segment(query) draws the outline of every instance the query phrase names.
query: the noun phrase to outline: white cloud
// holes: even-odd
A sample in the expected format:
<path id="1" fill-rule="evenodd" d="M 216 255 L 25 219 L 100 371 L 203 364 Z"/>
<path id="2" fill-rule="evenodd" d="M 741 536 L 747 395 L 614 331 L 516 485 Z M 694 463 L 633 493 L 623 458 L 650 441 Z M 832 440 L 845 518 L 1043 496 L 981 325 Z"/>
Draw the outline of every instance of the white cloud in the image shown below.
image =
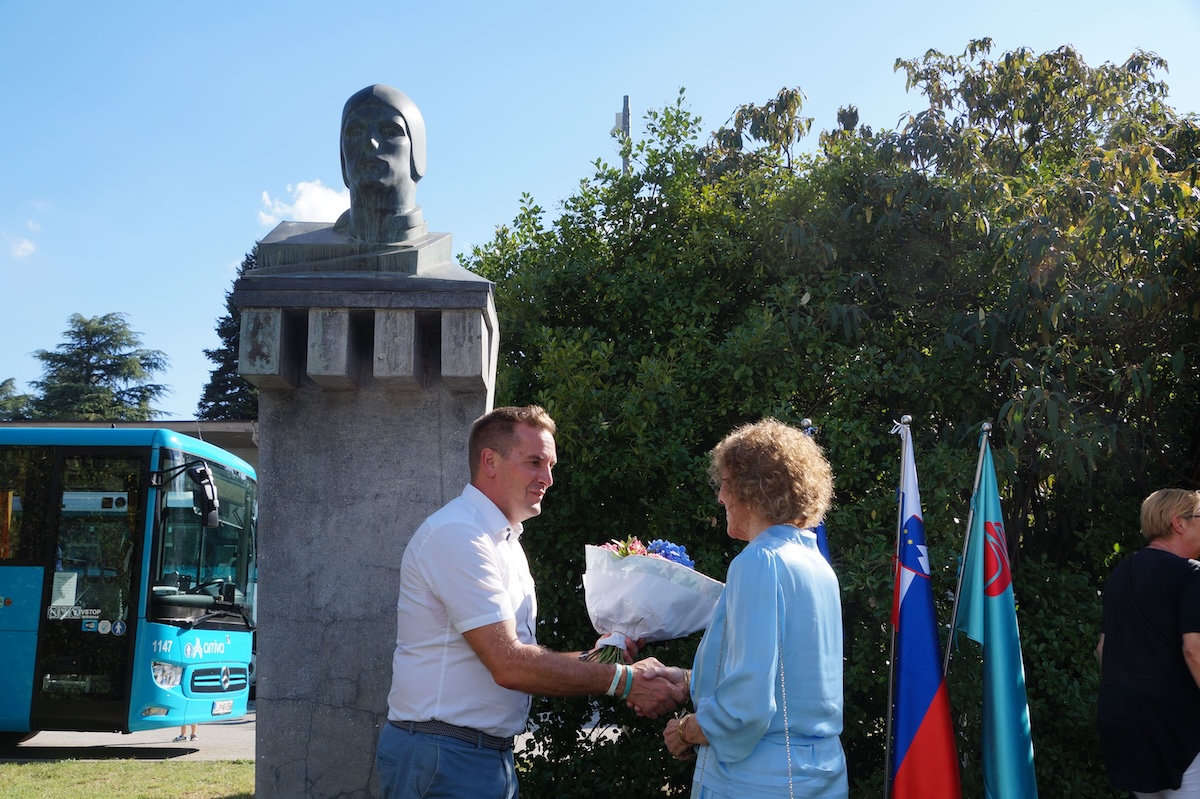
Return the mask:
<path id="1" fill-rule="evenodd" d="M 12 241 L 11 252 L 12 256 L 16 258 L 23 258 L 32 255 L 36 249 L 36 245 L 31 240 L 24 238 L 20 238 Z"/>
<path id="2" fill-rule="evenodd" d="M 36 234 L 41 232 L 41 228 L 40 224 L 33 220 L 29 220 L 26 224 L 29 231 Z"/>
<path id="3" fill-rule="evenodd" d="M 258 213 L 259 223 L 265 226 L 273 225 L 283 220 L 318 222 L 334 222 L 342 212 L 350 207 L 349 189 L 337 190 L 324 186 L 319 179 L 311 182 L 303 181 L 294 185 L 288 184 L 287 189 L 291 202 L 271 197 L 268 192 L 264 191 L 261 198 L 261 207 Z"/>

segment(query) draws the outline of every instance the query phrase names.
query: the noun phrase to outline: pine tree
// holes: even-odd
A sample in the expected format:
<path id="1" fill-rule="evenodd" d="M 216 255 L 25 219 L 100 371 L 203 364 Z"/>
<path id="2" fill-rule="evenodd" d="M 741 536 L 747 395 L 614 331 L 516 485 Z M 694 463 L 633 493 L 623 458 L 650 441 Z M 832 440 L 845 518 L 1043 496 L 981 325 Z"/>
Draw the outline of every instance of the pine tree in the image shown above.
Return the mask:
<path id="1" fill-rule="evenodd" d="M 16 383 L 13 377 L 0 382 L 0 421 L 17 421 L 29 419 L 32 412 L 30 407 L 31 397 L 25 394 L 18 394 L 16 390 Z"/>
<path id="2" fill-rule="evenodd" d="M 227 313 L 218 320 L 216 329 L 222 343 L 218 348 L 204 350 L 206 357 L 216 365 L 198 403 L 197 415 L 199 419 L 212 420 L 255 420 L 258 414 L 258 390 L 244 379 L 238 372 L 238 355 L 240 336 L 240 309 L 232 304 L 232 289 L 226 292 Z M 257 256 L 257 243 L 238 268 L 238 277 L 255 268 Z"/>
<path id="3" fill-rule="evenodd" d="M 151 404 L 169 391 L 168 386 L 152 382 L 153 377 L 167 368 L 168 358 L 162 351 L 141 348 L 140 335 L 131 330 L 123 313 L 112 313 L 90 318 L 74 313 L 68 320 L 70 326 L 64 333 L 65 340 L 55 351 L 39 350 L 33 354 L 43 363 L 43 378 L 31 384 L 38 392 L 30 401 L 31 417 L 40 420 L 79 421 L 146 421 L 161 415 Z"/>

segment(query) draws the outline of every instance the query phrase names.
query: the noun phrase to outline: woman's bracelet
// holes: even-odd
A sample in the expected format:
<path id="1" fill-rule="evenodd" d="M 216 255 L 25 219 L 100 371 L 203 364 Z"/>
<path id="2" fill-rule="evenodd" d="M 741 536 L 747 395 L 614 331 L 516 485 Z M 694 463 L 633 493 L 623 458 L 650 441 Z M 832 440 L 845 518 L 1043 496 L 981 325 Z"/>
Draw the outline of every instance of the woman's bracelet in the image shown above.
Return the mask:
<path id="1" fill-rule="evenodd" d="M 677 736 L 680 742 L 687 746 L 693 746 L 693 744 L 684 737 L 683 727 L 685 722 L 692 714 L 688 713 L 680 717 L 677 726 Z"/>

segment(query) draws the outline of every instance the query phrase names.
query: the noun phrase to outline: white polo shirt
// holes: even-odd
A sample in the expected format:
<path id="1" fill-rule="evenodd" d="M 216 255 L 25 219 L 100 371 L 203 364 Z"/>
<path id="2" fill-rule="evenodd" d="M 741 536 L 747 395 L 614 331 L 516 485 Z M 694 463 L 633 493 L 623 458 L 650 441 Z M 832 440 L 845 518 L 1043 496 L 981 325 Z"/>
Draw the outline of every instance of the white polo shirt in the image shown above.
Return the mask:
<path id="1" fill-rule="evenodd" d="M 499 687 L 461 633 L 508 619 L 514 619 L 520 642 L 535 644 L 536 608 L 533 582 L 519 538 L 524 527 L 510 524 L 502 512 L 480 491 L 469 484 L 460 495 L 433 514 L 419 527 L 403 553 L 397 609 L 397 640 L 394 654 L 388 718 L 397 722 L 437 720 L 505 737 L 524 732 L 531 701 L 529 694 Z"/>

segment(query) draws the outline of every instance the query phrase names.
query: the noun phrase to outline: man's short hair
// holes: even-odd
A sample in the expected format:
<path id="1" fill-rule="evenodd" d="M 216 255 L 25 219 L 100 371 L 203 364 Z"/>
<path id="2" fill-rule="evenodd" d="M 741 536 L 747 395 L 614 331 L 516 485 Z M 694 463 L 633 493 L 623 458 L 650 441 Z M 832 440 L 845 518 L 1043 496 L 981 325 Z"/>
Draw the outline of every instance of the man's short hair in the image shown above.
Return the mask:
<path id="1" fill-rule="evenodd" d="M 470 475 L 474 479 L 479 463 L 481 454 L 484 449 L 491 449 L 506 457 L 514 441 L 517 425 L 523 424 L 555 434 L 557 425 L 542 407 L 533 405 L 519 407 L 509 406 L 497 408 L 480 417 L 473 423 L 469 438 Z"/>

